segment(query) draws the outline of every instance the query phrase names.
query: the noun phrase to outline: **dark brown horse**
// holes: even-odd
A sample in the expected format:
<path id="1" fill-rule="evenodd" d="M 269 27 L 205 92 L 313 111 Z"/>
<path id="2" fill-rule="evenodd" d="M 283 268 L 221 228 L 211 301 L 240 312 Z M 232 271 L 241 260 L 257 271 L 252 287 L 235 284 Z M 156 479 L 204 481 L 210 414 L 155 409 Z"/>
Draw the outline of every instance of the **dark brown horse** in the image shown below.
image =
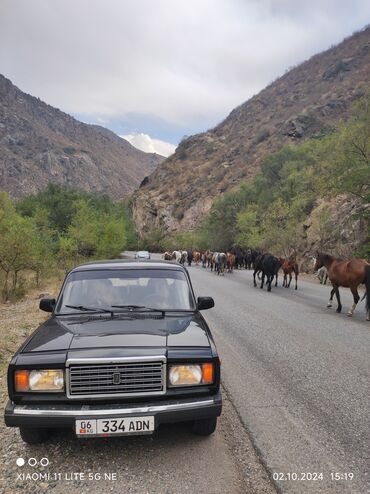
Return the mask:
<path id="1" fill-rule="evenodd" d="M 295 259 L 289 259 L 279 258 L 279 259 L 282 264 L 282 268 L 284 276 L 283 281 L 283 287 L 289 288 L 292 280 L 292 273 L 294 273 L 295 277 L 295 290 L 297 290 L 297 283 L 299 272 L 298 264 L 297 263 Z M 289 277 L 289 283 L 288 280 L 288 275 Z"/>
<path id="2" fill-rule="evenodd" d="M 353 296 L 354 302 L 347 316 L 352 316 L 358 302 L 360 298 L 358 292 L 358 286 L 363 283 L 366 287 L 367 309 L 367 319 L 370 320 L 370 265 L 365 259 L 357 259 L 347 260 L 337 259 L 330 255 L 317 252 L 315 267 L 315 271 L 324 266 L 327 268 L 328 276 L 333 286 L 327 307 L 331 307 L 334 294 L 335 292 L 338 304 L 337 312 L 341 312 L 342 308 L 339 292 L 339 287 L 343 287 L 350 288 Z"/>
<path id="3" fill-rule="evenodd" d="M 232 273 L 235 265 L 235 255 L 229 252 L 226 253 L 227 259 L 227 269 L 228 273 Z"/>

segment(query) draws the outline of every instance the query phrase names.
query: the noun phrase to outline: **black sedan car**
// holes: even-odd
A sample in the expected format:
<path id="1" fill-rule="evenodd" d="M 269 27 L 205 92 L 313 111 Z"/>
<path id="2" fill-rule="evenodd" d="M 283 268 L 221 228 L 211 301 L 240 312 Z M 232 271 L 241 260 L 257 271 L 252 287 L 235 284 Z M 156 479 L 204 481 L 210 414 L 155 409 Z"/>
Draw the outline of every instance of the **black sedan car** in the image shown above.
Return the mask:
<path id="1" fill-rule="evenodd" d="M 187 421 L 192 421 L 194 434 L 208 435 L 214 432 L 222 407 L 220 391 L 220 362 L 210 330 L 199 311 L 213 307 L 213 299 L 208 297 L 195 298 L 188 272 L 182 265 L 169 262 L 141 261 L 101 261 L 82 265 L 72 270 L 66 277 L 57 299 L 41 299 L 39 308 L 52 314 L 24 343 L 11 360 L 8 371 L 9 400 L 5 412 L 5 424 L 11 427 L 19 427 L 22 439 L 30 444 L 42 442 L 53 428 L 73 428 L 78 437 L 88 437 L 152 433 L 161 423 Z"/>

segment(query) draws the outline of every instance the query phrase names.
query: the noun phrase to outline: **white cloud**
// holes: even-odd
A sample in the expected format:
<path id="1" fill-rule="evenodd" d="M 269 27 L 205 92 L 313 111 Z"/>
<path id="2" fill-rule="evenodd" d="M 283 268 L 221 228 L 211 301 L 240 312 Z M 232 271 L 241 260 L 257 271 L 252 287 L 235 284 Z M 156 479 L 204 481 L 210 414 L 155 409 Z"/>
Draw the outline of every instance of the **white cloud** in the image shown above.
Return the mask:
<path id="1" fill-rule="evenodd" d="M 52 105 L 70 113 L 87 115 L 96 122 L 100 118 L 107 122 L 129 114 L 145 115 L 188 130 L 187 135 L 200 124 L 212 126 L 290 67 L 341 40 L 370 21 L 370 0 L 247 0 L 137 0 L 133 1 L 103 0 L 0 0 L 0 49 L 1 71 L 23 90 L 40 97 Z M 130 128 L 119 133 L 149 132 L 142 128 Z M 165 140 L 169 138 L 155 133 Z"/>
<path id="2" fill-rule="evenodd" d="M 152 153 L 156 153 L 161 155 L 167 157 L 174 153 L 176 146 L 170 143 L 157 139 L 152 139 L 149 135 L 142 133 L 135 134 L 123 135 L 121 137 L 131 143 L 135 147 L 145 152 Z"/>

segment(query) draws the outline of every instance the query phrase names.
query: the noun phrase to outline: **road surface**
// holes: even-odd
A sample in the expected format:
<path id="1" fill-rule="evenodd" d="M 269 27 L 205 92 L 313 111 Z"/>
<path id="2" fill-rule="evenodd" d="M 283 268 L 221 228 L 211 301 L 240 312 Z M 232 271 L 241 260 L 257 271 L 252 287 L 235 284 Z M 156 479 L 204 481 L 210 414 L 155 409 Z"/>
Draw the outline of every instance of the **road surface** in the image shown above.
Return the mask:
<path id="1" fill-rule="evenodd" d="M 242 270 L 220 277 L 198 266 L 192 266 L 189 270 L 196 294 L 213 296 L 215 300 L 215 308 L 203 313 L 212 330 L 222 361 L 223 384 L 270 475 L 274 477 L 279 491 L 288 493 L 323 492 L 340 492 L 361 493 L 370 492 L 368 472 L 370 453 L 369 423 L 370 343 L 370 323 L 365 320 L 364 301 L 360 304 L 352 319 L 345 314 L 352 302 L 349 290 L 341 290 L 344 314 L 336 314 L 334 309 L 326 309 L 330 287 L 300 280 L 298 290 L 281 288 L 281 284 L 270 293 L 253 287 L 252 273 Z M 332 476 L 345 479 L 353 476 L 353 480 L 332 480 Z"/>

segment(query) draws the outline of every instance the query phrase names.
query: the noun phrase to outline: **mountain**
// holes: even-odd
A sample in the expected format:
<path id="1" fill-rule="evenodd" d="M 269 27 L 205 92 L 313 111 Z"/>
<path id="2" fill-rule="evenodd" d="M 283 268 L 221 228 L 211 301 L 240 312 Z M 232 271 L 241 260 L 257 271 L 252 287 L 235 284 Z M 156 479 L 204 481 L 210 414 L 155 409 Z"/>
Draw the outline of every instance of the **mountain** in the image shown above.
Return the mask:
<path id="1" fill-rule="evenodd" d="M 152 172 L 164 158 L 156 154 L 145 153 L 135 148 L 129 143 L 112 132 L 100 126 L 84 124 L 65 113 L 44 103 L 39 99 L 24 93 L 11 83 L 12 82 L 0 74 L 0 188 L 9 192 L 11 196 L 16 198 L 44 189 L 49 182 L 74 186 L 92 192 L 106 193 L 116 200 L 134 191 L 145 176 Z"/>
<path id="2" fill-rule="evenodd" d="M 347 117 L 352 103 L 368 92 L 370 77 L 370 26 L 326 51 L 315 56 L 292 69 L 242 105 L 233 110 L 225 120 L 213 129 L 182 141 L 174 154 L 158 166 L 150 176 L 145 178 L 134 197 L 133 212 L 136 225 L 142 237 L 155 228 L 168 233 L 194 228 L 210 209 L 214 199 L 225 191 L 236 188 L 241 182 L 251 180 L 258 172 L 265 157 L 287 144 L 299 143 L 307 139 L 320 138 L 337 127 L 339 123 Z"/>

